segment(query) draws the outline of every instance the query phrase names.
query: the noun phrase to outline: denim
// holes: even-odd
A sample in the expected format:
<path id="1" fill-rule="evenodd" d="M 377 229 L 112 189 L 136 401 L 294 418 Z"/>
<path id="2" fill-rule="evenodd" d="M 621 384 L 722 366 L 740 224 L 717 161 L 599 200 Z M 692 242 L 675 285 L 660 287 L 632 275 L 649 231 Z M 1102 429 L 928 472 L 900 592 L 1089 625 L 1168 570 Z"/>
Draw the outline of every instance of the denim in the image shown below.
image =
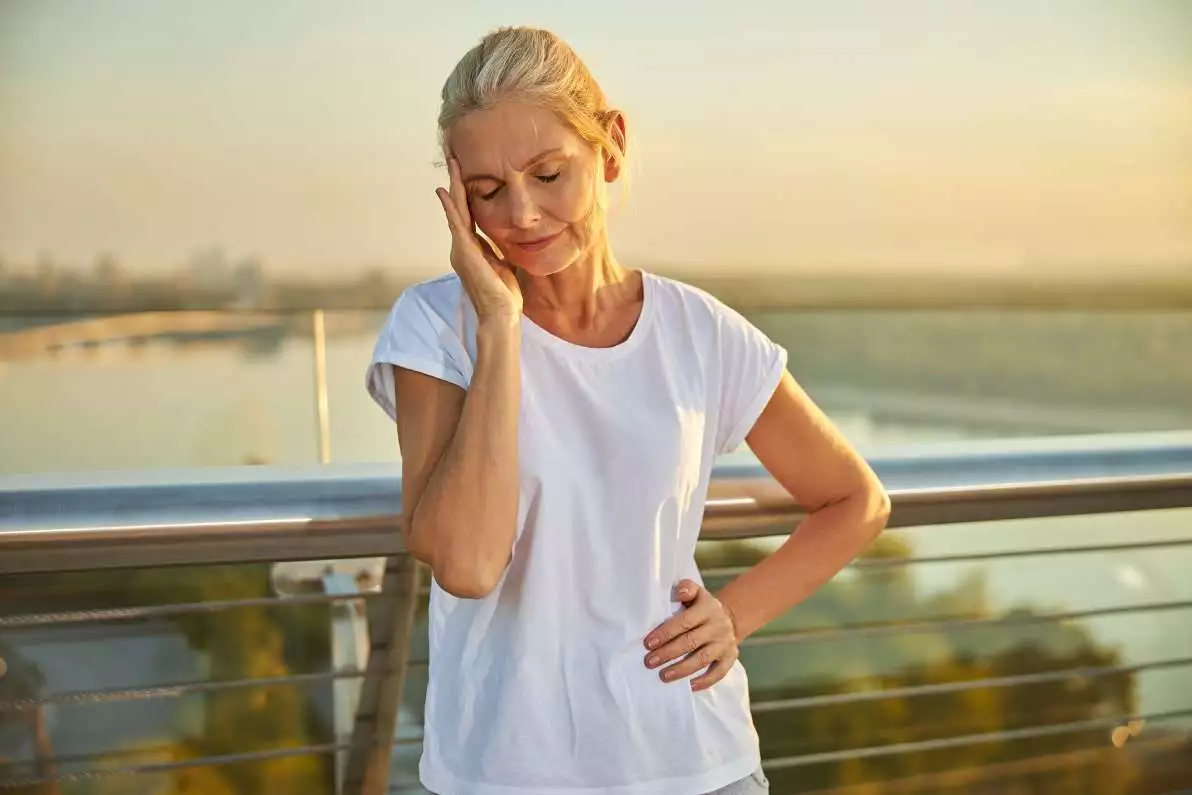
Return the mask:
<path id="1" fill-rule="evenodd" d="M 750 775 L 726 786 L 716 790 L 708 795 L 769 795 L 769 781 L 760 767 Z"/>
<path id="2" fill-rule="evenodd" d="M 744 778 L 709 793 L 706 795 L 769 795 L 769 781 L 760 767 L 751 774 Z"/>

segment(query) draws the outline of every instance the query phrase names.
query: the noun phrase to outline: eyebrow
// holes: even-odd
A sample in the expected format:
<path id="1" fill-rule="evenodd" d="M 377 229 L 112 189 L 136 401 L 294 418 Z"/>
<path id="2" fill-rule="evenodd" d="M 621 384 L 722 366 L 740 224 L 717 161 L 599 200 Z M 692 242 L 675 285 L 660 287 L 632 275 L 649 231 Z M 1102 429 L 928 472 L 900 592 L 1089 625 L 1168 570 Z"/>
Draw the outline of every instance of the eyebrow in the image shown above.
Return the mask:
<path id="1" fill-rule="evenodd" d="M 561 154 L 565 151 L 561 148 L 553 148 L 542 152 L 530 159 L 519 171 L 525 171 L 553 156 Z M 463 177 L 463 181 L 466 183 L 484 180 L 489 180 L 499 182 L 503 181 L 494 176 L 486 174 L 478 174 Z"/>

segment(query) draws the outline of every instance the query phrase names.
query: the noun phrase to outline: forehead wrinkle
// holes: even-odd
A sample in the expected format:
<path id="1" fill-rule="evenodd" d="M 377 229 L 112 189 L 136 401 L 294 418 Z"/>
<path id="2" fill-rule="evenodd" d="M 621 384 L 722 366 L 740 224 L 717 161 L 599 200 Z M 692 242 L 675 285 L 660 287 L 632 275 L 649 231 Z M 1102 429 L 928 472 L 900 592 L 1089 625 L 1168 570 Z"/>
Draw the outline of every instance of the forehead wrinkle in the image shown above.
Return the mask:
<path id="1" fill-rule="evenodd" d="M 472 162 L 475 173 L 463 176 L 465 182 L 480 181 L 485 179 L 503 182 L 502 173 L 525 171 L 553 156 L 569 157 L 570 141 L 547 138 L 550 132 L 546 119 L 540 120 L 534 112 L 525 115 L 498 113 L 487 117 L 498 124 L 491 134 L 485 134 L 465 122 L 469 128 L 465 134 L 475 144 L 479 144 L 482 149 L 473 151 L 488 163 Z M 489 149 L 482 143 L 487 139 L 508 142 L 500 147 L 500 152 Z M 488 158 L 483 153 L 483 149 L 488 149 Z M 496 156 L 494 160 L 487 159 Z"/>

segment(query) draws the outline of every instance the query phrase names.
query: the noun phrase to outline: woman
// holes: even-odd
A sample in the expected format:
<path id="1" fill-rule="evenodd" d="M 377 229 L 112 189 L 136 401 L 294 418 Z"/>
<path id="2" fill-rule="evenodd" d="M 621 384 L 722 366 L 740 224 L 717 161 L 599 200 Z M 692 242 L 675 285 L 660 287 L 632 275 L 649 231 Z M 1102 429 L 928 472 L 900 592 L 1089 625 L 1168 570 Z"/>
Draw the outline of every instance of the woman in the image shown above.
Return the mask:
<path id="1" fill-rule="evenodd" d="M 403 531 L 408 551 L 432 569 L 429 679 L 421 773 L 422 784 L 439 795 L 687 794 L 767 792 L 738 649 L 739 642 L 811 594 L 871 542 L 887 521 L 888 501 L 878 479 L 786 373 L 786 353 L 733 311 L 702 291 L 618 264 L 605 229 L 605 186 L 622 176 L 627 120 L 609 105 L 588 70 L 563 41 L 543 30 L 520 28 L 497 30 L 464 56 L 443 86 L 439 124 L 451 187 L 437 190 L 450 230 L 452 274 L 411 287 L 398 299 L 381 333 L 368 374 L 368 391 L 396 422 L 403 469 Z M 714 595 L 703 588 L 693 557 L 714 457 L 744 443 L 810 513 L 781 549 Z"/>

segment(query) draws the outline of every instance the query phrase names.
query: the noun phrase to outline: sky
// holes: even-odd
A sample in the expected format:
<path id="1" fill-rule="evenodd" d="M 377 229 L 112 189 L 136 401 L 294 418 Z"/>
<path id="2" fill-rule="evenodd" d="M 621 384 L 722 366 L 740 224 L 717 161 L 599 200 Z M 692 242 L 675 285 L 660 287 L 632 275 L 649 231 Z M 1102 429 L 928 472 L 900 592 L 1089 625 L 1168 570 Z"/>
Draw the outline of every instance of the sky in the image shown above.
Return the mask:
<path id="1" fill-rule="evenodd" d="M 576 48 L 630 124 L 633 183 L 629 200 L 611 221 L 615 249 L 630 264 L 682 270 L 869 271 L 937 268 L 959 273 L 1192 269 L 1192 4 L 1183 0 L 936 0 L 739 3 L 661 2 L 463 2 L 264 0 L 73 2 L 66 0 L 6 0 L 0 4 L 0 260 L 17 266 L 43 256 L 81 268 L 110 253 L 131 271 L 169 272 L 209 245 L 262 260 L 271 271 L 325 272 L 379 266 L 404 275 L 444 271 L 449 239 L 433 189 L 442 182 L 434 129 L 440 85 L 457 59 L 487 31 L 501 24 L 532 24 L 556 30 Z"/>

